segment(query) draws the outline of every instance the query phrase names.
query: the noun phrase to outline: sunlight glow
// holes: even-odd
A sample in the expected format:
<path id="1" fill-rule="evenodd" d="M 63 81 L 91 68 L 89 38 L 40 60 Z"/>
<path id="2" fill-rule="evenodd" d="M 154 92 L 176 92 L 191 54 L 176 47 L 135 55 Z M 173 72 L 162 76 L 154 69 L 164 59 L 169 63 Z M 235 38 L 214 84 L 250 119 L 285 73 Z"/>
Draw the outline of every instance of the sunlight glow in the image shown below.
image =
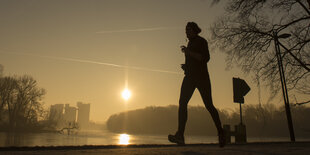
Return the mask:
<path id="1" fill-rule="evenodd" d="M 127 99 L 128 101 L 131 96 L 131 93 L 127 88 L 123 90 L 122 95 L 123 99 L 127 101 Z"/>
<path id="2" fill-rule="evenodd" d="M 120 134 L 119 139 L 119 144 L 122 145 L 127 145 L 131 143 L 129 143 L 130 137 L 128 134 Z"/>

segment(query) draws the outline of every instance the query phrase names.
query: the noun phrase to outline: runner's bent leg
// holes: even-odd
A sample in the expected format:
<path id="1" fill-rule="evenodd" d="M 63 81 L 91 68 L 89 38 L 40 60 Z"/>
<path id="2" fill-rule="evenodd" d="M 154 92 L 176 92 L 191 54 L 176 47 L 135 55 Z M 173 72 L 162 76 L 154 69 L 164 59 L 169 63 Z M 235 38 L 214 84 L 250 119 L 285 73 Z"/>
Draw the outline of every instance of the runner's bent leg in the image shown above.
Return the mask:
<path id="1" fill-rule="evenodd" d="M 200 93 L 206 108 L 210 113 L 215 124 L 218 132 L 218 134 L 222 134 L 223 131 L 222 126 L 217 109 L 214 107 L 212 99 L 211 85 L 209 75 L 207 74 L 208 75 L 203 78 L 201 78 L 197 84 L 197 87 Z"/>

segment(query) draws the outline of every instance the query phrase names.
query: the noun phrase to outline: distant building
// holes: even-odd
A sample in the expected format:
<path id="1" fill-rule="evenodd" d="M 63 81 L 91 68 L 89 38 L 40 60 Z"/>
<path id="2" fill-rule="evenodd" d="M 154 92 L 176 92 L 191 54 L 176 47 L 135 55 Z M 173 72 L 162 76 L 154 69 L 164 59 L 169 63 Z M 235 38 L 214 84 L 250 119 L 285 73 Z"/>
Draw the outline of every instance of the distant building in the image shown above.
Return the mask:
<path id="1" fill-rule="evenodd" d="M 85 104 L 81 102 L 78 102 L 77 104 L 78 110 L 78 114 L 77 121 L 80 127 L 86 129 L 84 128 L 88 128 L 89 124 L 90 112 L 90 104 Z"/>
<path id="2" fill-rule="evenodd" d="M 88 128 L 89 124 L 90 112 L 90 104 L 85 104 L 81 102 L 78 102 L 77 104 L 77 108 L 75 107 L 73 107 L 68 104 L 57 104 L 51 105 L 50 110 L 49 120 L 57 122 L 57 126 L 60 127 L 65 127 L 69 125 L 70 126 L 76 123 L 78 123 L 78 125 L 79 127 L 84 129 Z"/>
<path id="3" fill-rule="evenodd" d="M 63 118 L 63 116 L 64 104 L 54 104 L 56 105 L 51 105 L 49 119 L 52 120 L 57 121 Z"/>
<path id="4" fill-rule="evenodd" d="M 67 122 L 71 123 L 75 123 L 76 121 L 76 113 L 77 109 L 74 107 L 69 106 L 69 104 L 66 104 L 65 107 L 64 116 L 64 120 Z"/>

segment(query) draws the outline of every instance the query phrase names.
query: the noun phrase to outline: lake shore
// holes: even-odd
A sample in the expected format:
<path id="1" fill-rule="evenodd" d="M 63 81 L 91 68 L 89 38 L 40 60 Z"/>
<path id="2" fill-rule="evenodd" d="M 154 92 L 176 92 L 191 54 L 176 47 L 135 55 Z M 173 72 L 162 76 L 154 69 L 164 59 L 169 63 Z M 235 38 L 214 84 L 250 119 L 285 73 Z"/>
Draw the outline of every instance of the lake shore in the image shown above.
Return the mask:
<path id="1" fill-rule="evenodd" d="M 73 146 L 60 146 L 38 147 L 0 147 L 0 154 L 7 154 L 26 155 L 30 154 L 35 155 L 40 154 L 51 155 L 58 154 L 56 155 L 66 154 L 83 155 L 94 154 L 129 155 L 142 155 L 146 154 L 155 155 L 163 154 L 184 155 L 194 155 L 213 154 L 226 155 L 236 154 L 240 155 L 277 154 L 281 155 L 286 154 L 308 154 L 310 151 L 310 141 L 304 142 L 260 142 L 241 144 L 230 144 L 221 149 L 217 144 L 209 143 L 211 144 L 188 144 L 184 146 L 179 146 L 171 144 L 165 145 L 150 144 L 144 145 L 95 145 Z"/>

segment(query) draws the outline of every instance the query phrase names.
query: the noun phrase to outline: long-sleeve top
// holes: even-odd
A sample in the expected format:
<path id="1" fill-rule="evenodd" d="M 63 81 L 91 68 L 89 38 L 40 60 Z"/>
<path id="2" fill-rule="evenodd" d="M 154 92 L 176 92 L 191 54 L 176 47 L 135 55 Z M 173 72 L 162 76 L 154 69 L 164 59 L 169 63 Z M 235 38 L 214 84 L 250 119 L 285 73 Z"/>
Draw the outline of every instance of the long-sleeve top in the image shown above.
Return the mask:
<path id="1" fill-rule="evenodd" d="M 209 49 L 208 48 L 208 44 L 206 40 L 200 36 L 196 36 L 196 37 L 189 40 L 187 47 L 189 51 L 190 52 L 194 52 L 199 54 L 203 58 L 200 60 L 196 59 L 188 54 L 185 55 L 185 67 L 183 68 L 185 72 L 186 75 L 195 76 L 202 76 L 206 74 L 204 73 L 208 73 L 207 63 L 210 59 Z"/>

